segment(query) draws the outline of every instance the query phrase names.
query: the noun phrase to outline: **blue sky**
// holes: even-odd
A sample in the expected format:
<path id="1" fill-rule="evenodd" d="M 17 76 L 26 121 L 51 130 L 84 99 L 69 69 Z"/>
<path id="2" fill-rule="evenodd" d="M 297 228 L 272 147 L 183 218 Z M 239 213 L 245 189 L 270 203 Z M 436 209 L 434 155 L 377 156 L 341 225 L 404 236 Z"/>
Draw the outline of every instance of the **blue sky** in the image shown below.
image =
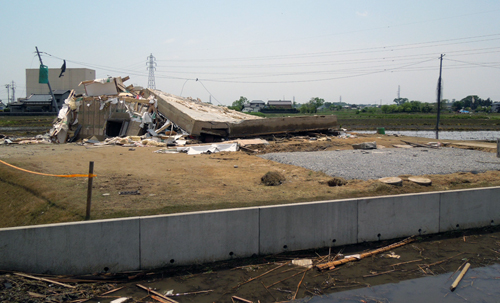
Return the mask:
<path id="1" fill-rule="evenodd" d="M 152 53 L 156 57 L 157 67 L 155 74 L 157 89 L 173 94 L 198 98 L 208 101 L 211 94 L 213 103 L 228 105 L 241 96 L 259 100 L 295 99 L 299 103 L 307 102 L 311 97 L 319 97 L 331 102 L 342 101 L 350 103 L 373 103 L 392 104 L 400 85 L 401 97 L 426 102 L 435 102 L 439 69 L 439 55 L 445 54 L 443 65 L 443 99 L 460 99 L 472 94 L 500 102 L 500 0 L 374 1 L 149 1 L 50 1 L 1 0 L 0 25 L 3 30 L 0 45 L 0 99 L 7 100 L 6 84 L 16 81 L 16 97 L 25 97 L 25 68 L 38 68 L 39 62 L 34 52 L 36 46 L 45 53 L 42 58 L 50 68 L 59 68 L 65 58 L 68 68 L 94 68 L 98 78 L 130 75 L 129 84 L 147 86 L 146 58 Z"/>

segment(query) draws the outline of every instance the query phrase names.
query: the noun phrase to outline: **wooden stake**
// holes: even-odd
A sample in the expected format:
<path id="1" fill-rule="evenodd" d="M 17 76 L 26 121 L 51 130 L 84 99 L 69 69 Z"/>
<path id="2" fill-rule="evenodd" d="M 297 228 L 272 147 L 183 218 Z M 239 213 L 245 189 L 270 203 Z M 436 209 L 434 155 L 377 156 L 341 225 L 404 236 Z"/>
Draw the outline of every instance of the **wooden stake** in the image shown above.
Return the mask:
<path id="1" fill-rule="evenodd" d="M 453 292 L 458 285 L 468 270 L 470 266 L 470 263 L 467 263 L 464 268 L 456 279 L 453 283 L 450 288 L 451 292 L 452 290 Z"/>
<path id="2" fill-rule="evenodd" d="M 87 196 L 87 202 L 86 215 L 85 220 L 89 220 L 90 218 L 91 205 L 92 191 L 92 187 L 93 179 L 92 174 L 93 176 L 94 162 L 90 160 L 89 167 L 88 187 Z"/>

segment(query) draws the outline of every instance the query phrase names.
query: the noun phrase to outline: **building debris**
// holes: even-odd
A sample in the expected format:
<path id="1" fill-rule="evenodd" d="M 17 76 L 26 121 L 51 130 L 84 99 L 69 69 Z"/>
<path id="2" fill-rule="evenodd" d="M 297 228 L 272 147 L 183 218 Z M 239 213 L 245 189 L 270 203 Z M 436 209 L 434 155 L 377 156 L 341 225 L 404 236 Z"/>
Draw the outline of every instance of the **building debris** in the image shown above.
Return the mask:
<path id="1" fill-rule="evenodd" d="M 354 144 L 352 145 L 353 149 L 360 149 L 364 150 L 371 149 L 377 149 L 377 144 L 374 140 L 374 142 L 365 142 L 357 144 Z"/>
<path id="2" fill-rule="evenodd" d="M 73 89 L 65 101 L 50 132 L 50 139 L 55 143 L 64 143 L 78 136 L 82 138 L 96 137 L 100 142 L 108 140 L 105 144 L 121 143 L 126 144 L 122 139 L 139 136 L 143 139 L 148 139 L 168 145 L 182 145 L 189 144 L 195 141 L 211 142 L 227 138 L 241 138 L 272 134 L 328 130 L 337 125 L 336 116 L 328 115 L 270 118 L 264 118 L 235 111 L 222 106 L 216 106 L 203 102 L 199 99 L 185 98 L 166 93 L 159 90 L 136 88 L 132 85 L 127 86 L 123 83 L 130 77 L 107 77 L 109 78 L 84 81 L 79 84 L 85 88 L 85 95 L 76 95 Z M 141 145 L 155 145 L 148 142 Z M 99 144 L 95 142 L 88 142 L 84 143 Z"/>

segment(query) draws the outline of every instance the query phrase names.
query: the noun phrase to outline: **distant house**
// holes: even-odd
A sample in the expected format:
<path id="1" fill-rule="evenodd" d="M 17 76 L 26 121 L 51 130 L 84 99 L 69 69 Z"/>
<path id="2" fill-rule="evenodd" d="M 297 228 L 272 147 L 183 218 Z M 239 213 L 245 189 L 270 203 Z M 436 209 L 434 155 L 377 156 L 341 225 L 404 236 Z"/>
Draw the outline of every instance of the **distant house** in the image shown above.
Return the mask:
<path id="1" fill-rule="evenodd" d="M 251 102 L 244 104 L 244 106 L 242 110 L 242 112 L 258 112 L 265 107 L 265 102 L 261 100 L 252 100 Z"/>
<path id="2" fill-rule="evenodd" d="M 496 113 L 500 113 L 500 102 L 493 102 L 491 108 L 491 112 Z"/>
<path id="3" fill-rule="evenodd" d="M 16 102 L 8 104 L 11 112 L 52 112 L 54 111 L 53 107 L 52 96 L 51 94 L 33 94 L 25 99 L 21 99 Z M 70 90 L 54 90 L 53 93 L 59 108 L 60 109 L 62 105 L 70 93 Z"/>
<path id="4" fill-rule="evenodd" d="M 268 105 L 269 108 L 284 109 L 291 109 L 293 108 L 293 104 L 292 101 L 288 100 L 269 100 L 267 105 Z"/>

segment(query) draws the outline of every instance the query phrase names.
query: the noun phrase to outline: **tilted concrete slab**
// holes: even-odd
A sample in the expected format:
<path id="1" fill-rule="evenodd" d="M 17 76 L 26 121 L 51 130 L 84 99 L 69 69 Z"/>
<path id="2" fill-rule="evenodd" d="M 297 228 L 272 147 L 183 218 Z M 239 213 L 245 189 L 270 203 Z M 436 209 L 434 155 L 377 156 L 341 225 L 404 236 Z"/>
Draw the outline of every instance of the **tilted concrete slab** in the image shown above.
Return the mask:
<path id="1" fill-rule="evenodd" d="M 288 205 L 261 207 L 260 212 L 260 254 L 266 254 L 279 253 L 285 251 L 292 251 L 306 249 L 337 246 L 357 242 L 357 205 L 355 201 L 351 200 L 329 201 Z"/>
<path id="2" fill-rule="evenodd" d="M 157 90 L 149 89 L 149 92 L 156 96 L 158 103 L 158 111 L 190 134 L 197 136 L 205 134 L 231 138 L 255 136 L 269 134 L 324 130 L 337 126 L 337 116 L 329 115 L 290 117 L 270 118 L 264 118 L 246 114 L 223 107 L 213 105 L 190 99 L 180 97 Z"/>
<path id="3" fill-rule="evenodd" d="M 141 264 L 143 269 L 149 268 L 211 262 L 225 259 L 248 257 L 259 254 L 259 212 L 258 208 L 249 208 L 247 209 L 238 209 L 155 216 L 141 218 Z"/>
<path id="4" fill-rule="evenodd" d="M 440 193 L 425 193 L 423 194 L 414 194 L 358 199 L 358 242 L 369 241 L 376 241 L 382 239 L 389 239 L 408 236 L 409 235 L 430 234 L 439 232 L 439 205 Z"/>

